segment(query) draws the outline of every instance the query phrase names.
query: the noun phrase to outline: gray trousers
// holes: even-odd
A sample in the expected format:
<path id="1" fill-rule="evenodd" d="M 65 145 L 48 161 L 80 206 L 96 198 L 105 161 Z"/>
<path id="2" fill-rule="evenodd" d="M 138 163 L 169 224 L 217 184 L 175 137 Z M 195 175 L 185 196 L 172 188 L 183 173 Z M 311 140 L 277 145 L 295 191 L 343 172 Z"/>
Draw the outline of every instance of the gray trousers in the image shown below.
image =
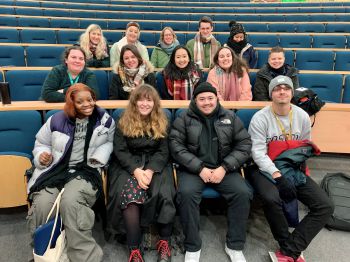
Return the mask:
<path id="1" fill-rule="evenodd" d="M 103 253 L 101 248 L 96 242 L 92 235 L 92 229 L 94 224 L 95 216 L 94 212 L 91 208 L 96 200 L 96 190 L 93 190 L 92 185 L 85 180 L 78 177 L 65 184 L 65 190 L 62 196 L 60 206 L 60 213 L 64 226 L 66 234 L 67 250 L 67 255 L 70 261 L 75 262 L 83 261 L 86 262 L 98 262 L 102 260 Z M 28 212 L 27 221 L 28 228 L 31 235 L 32 236 L 37 227 L 46 222 L 46 219 L 59 192 L 58 188 L 47 188 L 38 192 L 34 192 L 31 196 L 33 200 L 32 205 Z"/>

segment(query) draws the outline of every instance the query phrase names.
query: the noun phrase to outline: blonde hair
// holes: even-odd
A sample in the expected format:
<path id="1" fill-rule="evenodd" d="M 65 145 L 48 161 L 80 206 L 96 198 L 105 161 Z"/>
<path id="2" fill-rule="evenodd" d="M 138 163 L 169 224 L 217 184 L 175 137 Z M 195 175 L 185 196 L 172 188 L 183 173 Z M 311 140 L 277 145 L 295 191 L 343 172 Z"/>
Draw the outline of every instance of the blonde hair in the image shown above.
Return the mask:
<path id="1" fill-rule="evenodd" d="M 96 24 L 92 24 L 87 27 L 87 28 L 85 32 L 80 36 L 80 40 L 79 40 L 81 48 L 84 50 L 87 59 L 91 59 L 93 56 L 92 52 L 90 50 L 90 34 L 92 31 L 99 30 L 101 34 L 101 39 L 96 48 L 96 57 L 99 61 L 100 60 L 108 56 L 106 48 L 108 48 L 107 45 L 106 39 L 104 38 L 102 30 L 100 26 Z"/>
<path id="2" fill-rule="evenodd" d="M 163 42 L 164 42 L 164 38 L 165 30 L 169 30 L 172 34 L 174 39 L 173 38 L 173 43 L 177 38 L 177 37 L 173 29 L 172 28 L 167 26 L 168 27 L 164 27 L 161 32 L 160 36 L 160 40 Z"/>
<path id="3" fill-rule="evenodd" d="M 159 139 L 165 137 L 167 133 L 168 121 L 166 116 L 163 110 L 160 105 L 160 99 L 158 94 L 154 87 L 148 84 L 144 84 L 139 87 L 130 94 L 129 103 L 125 111 L 122 115 L 119 121 L 118 125 L 124 136 L 131 137 L 135 137 L 148 136 L 154 139 Z M 141 118 L 141 114 L 139 112 L 137 106 L 138 101 L 144 98 L 148 98 L 153 100 L 154 104 L 153 108 L 151 112 L 146 119 Z"/>

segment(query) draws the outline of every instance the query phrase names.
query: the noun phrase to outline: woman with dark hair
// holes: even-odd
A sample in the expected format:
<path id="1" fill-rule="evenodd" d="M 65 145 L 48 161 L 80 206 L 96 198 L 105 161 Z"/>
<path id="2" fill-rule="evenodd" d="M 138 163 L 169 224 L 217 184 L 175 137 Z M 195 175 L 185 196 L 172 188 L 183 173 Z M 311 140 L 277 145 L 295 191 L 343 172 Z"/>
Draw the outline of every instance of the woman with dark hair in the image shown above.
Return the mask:
<path id="1" fill-rule="evenodd" d="M 193 91 L 199 83 L 203 82 L 202 75 L 201 71 L 191 59 L 190 51 L 184 46 L 180 45 L 173 50 L 169 62 L 162 72 L 163 76 L 164 82 L 160 91 L 161 98 L 169 100 L 190 100 L 192 96 Z"/>
<path id="2" fill-rule="evenodd" d="M 109 49 L 107 41 L 104 37 L 102 30 L 100 26 L 96 24 L 92 24 L 87 27 L 85 32 L 80 36 L 79 43 L 80 47 L 84 50 L 87 60 L 86 65 L 89 67 L 110 67 Z"/>
<path id="3" fill-rule="evenodd" d="M 107 210 L 107 232 L 112 234 L 120 232 L 121 217 L 124 221 L 127 239 L 127 243 L 130 253 L 129 261 L 144 261 L 140 252 L 141 236 L 141 228 L 147 227 L 152 223 L 157 223 L 160 239 L 157 245 L 159 262 L 171 261 L 170 247 L 169 243 L 176 211 L 174 203 L 175 189 L 169 157 L 167 137 L 168 123 L 166 115 L 160 105 L 160 99 L 158 93 L 152 86 L 146 84 L 141 86 L 131 94 L 129 104 L 119 120 L 113 142 L 114 146 L 111 163 L 108 172 L 109 195 Z"/>
<path id="4" fill-rule="evenodd" d="M 155 86 L 155 77 L 153 73 L 154 69 L 151 63 L 147 60 L 143 60 L 137 48 L 133 45 L 128 44 L 122 47 L 120 54 L 120 59 L 119 63 L 116 63 L 112 68 L 114 74 L 113 74 L 109 89 L 109 98 L 116 100 L 127 100 L 131 92 L 136 89 L 141 85 L 145 83 Z"/>
<path id="5" fill-rule="evenodd" d="M 282 75 L 290 77 L 293 83 L 294 90 L 299 87 L 298 69 L 285 63 L 285 53 L 283 47 L 275 46 L 269 51 L 268 62 L 262 66 L 260 70 L 257 73 L 253 91 L 253 100 L 258 101 L 269 101 L 271 100 L 269 92 L 269 84 L 272 79 L 280 75 Z"/>
<path id="6" fill-rule="evenodd" d="M 217 89 L 217 96 L 220 101 L 233 101 L 252 100 L 252 95 L 250 81 L 248 73 L 249 70 L 245 62 L 241 60 L 238 56 L 236 56 L 232 49 L 226 46 L 220 48 L 214 57 L 214 67 L 210 70 L 208 75 L 207 82 Z"/>
<path id="7" fill-rule="evenodd" d="M 45 223 L 48 214 L 60 190 L 65 189 L 60 202 L 60 214 L 65 228 L 67 248 L 67 255 L 70 261 L 102 261 L 102 250 L 91 235 L 95 217 L 94 212 L 91 208 L 97 200 L 103 201 L 102 181 L 100 173 L 102 167 L 106 166 L 113 148 L 113 140 L 115 125 L 113 119 L 102 109 L 96 106 L 96 97 L 92 89 L 81 83 L 76 83 L 67 90 L 64 111 L 59 112 L 50 117 L 37 134 L 33 153 L 35 170 L 28 183 L 29 200 L 32 204 L 27 217 L 29 230 L 32 237 L 36 228 Z"/>
<path id="8" fill-rule="evenodd" d="M 253 47 L 250 43 L 247 42 L 247 36 L 245 31 L 243 25 L 234 21 L 230 21 L 229 23 L 230 31 L 230 35 L 225 45 L 230 47 L 235 53 L 236 55 L 245 60 L 251 69 L 256 68 L 257 63 L 257 59 L 255 51 Z"/>
<path id="9" fill-rule="evenodd" d="M 77 83 L 82 83 L 88 86 L 93 90 L 96 95 L 97 100 L 99 95 L 97 82 L 95 74 L 93 72 L 86 68 L 86 57 L 85 53 L 81 47 L 77 46 L 71 46 L 66 48 L 63 54 L 63 63 L 52 68 L 52 69 L 47 76 L 43 84 L 41 95 L 42 99 L 47 102 L 64 102 L 66 92 L 69 87 Z"/>

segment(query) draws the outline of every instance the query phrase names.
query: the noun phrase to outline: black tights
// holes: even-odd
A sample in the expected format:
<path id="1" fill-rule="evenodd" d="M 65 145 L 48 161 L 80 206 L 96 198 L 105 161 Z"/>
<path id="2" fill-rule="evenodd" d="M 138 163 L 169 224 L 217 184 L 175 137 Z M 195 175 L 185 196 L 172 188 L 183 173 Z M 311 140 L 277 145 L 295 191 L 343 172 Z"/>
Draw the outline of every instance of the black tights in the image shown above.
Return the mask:
<path id="1" fill-rule="evenodd" d="M 140 244 L 141 240 L 140 219 L 140 210 L 139 206 L 135 203 L 130 203 L 127 207 L 127 208 L 123 210 L 123 216 L 127 234 L 127 245 L 131 248 L 138 248 Z"/>
<path id="2" fill-rule="evenodd" d="M 123 214 L 124 222 L 126 227 L 127 235 L 127 244 L 131 249 L 136 248 L 138 248 L 141 242 L 141 237 L 140 216 L 141 208 L 138 204 L 134 203 L 130 203 L 127 207 L 127 208 L 123 210 Z M 171 236 L 172 232 L 172 223 L 166 224 L 160 224 L 159 222 L 158 227 L 160 239 L 167 240 L 169 240 Z"/>

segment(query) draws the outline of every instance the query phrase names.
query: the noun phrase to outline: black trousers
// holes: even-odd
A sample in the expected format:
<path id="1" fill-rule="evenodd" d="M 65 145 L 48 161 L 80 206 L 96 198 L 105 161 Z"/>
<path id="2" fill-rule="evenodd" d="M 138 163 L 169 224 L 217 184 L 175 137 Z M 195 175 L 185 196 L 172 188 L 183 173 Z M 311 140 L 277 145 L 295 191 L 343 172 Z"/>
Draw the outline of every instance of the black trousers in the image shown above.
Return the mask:
<path id="1" fill-rule="evenodd" d="M 309 208 L 309 212 L 300 222 L 293 232 L 289 234 L 287 221 L 282 209 L 282 201 L 276 186 L 267 178 L 259 172 L 258 168 L 253 166 L 246 171 L 246 177 L 257 193 L 262 199 L 264 212 L 274 237 L 279 243 L 281 251 L 286 255 L 293 257 L 294 259 L 298 258 L 303 250 L 305 250 L 312 240 L 324 226 L 333 213 L 334 207 L 331 201 L 323 190 L 309 177 L 306 178 L 306 184 L 297 187 L 297 199 Z"/>
<path id="2" fill-rule="evenodd" d="M 228 247 L 235 250 L 243 250 L 246 237 L 246 228 L 252 194 L 244 179 L 237 172 L 226 174 L 220 184 L 208 184 L 216 190 L 227 200 L 228 206 L 227 218 L 228 220 L 228 229 L 226 237 L 226 242 Z M 207 184 L 205 184 L 198 174 L 193 174 L 182 171 L 178 171 L 178 182 L 177 203 L 181 221 L 185 237 L 184 246 L 186 251 L 195 252 L 201 249 L 202 242 L 199 234 L 200 216 L 199 206 L 202 198 L 202 191 Z"/>

